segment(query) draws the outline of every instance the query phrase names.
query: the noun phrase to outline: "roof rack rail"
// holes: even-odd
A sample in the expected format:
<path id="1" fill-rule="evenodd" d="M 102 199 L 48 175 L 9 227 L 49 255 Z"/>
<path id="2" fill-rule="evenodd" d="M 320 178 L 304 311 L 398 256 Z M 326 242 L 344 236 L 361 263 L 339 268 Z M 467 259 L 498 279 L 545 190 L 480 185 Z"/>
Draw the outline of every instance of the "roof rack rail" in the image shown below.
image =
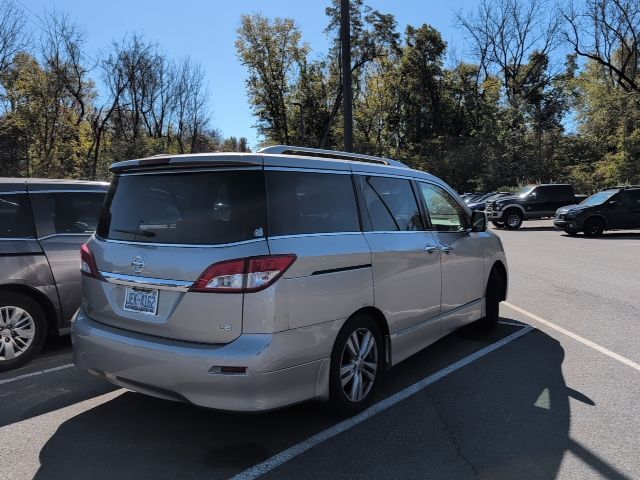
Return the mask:
<path id="1" fill-rule="evenodd" d="M 314 148 L 282 145 L 276 145 L 260 149 L 257 153 L 270 154 L 298 155 L 316 157 L 320 158 L 335 159 L 364 162 L 408 168 L 405 164 L 396 160 L 362 154 Z"/>

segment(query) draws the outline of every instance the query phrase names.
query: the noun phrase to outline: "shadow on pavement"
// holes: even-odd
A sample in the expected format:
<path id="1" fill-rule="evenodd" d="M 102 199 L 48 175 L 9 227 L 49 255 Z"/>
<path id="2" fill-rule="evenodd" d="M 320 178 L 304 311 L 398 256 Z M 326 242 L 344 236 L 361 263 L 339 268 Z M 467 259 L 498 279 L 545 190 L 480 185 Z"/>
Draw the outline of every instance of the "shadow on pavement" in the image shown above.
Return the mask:
<path id="1" fill-rule="evenodd" d="M 283 465 L 271 474 L 274 478 L 462 478 L 478 476 L 488 478 L 554 478 L 569 443 L 569 395 L 593 405 L 587 395 L 566 388 L 561 370 L 564 353 L 557 341 L 537 330 L 469 365 L 386 411 Z M 41 467 L 36 476 L 40 479 L 101 478 L 227 478 L 333 425 L 338 421 L 323 404 L 309 403 L 270 413 L 252 415 L 217 412 L 127 392 L 108 402 L 78 415 L 62 424 L 40 452 Z M 517 330 L 512 327 L 501 327 L 498 333 L 475 335 L 472 328 L 453 334 L 393 369 L 378 395 L 381 399 Z M 580 456 L 604 476 L 616 472 L 590 452 Z"/>

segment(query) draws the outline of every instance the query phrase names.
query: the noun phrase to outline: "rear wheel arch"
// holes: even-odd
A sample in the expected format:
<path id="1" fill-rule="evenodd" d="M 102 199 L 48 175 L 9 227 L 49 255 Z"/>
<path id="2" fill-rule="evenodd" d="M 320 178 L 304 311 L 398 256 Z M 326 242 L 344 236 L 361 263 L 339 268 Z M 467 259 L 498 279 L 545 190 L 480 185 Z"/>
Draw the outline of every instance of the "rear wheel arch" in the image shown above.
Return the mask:
<path id="1" fill-rule="evenodd" d="M 45 313 L 48 335 L 57 334 L 59 328 L 58 315 L 54 306 L 47 296 L 35 288 L 22 284 L 7 284 L 3 285 L 0 285 L 0 292 L 13 292 L 20 293 L 29 297 L 36 301 Z"/>
<path id="2" fill-rule="evenodd" d="M 368 306 L 360 309 L 353 313 L 350 317 L 360 314 L 368 315 L 375 321 L 383 338 L 383 346 L 384 352 L 383 352 L 386 368 L 390 367 L 391 349 L 390 334 L 388 323 L 382 311 L 377 308 L 372 306 Z"/>

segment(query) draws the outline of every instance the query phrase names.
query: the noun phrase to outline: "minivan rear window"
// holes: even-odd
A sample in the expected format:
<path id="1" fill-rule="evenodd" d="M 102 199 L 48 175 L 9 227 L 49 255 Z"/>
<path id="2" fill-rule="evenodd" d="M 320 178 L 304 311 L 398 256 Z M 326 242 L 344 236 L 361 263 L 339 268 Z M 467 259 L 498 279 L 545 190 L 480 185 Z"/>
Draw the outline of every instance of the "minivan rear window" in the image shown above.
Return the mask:
<path id="1" fill-rule="evenodd" d="M 182 244 L 225 244 L 264 237 L 266 217 L 263 173 L 259 170 L 231 171 L 184 172 L 124 175 L 114 179 L 108 194 L 98 227 L 97 236 L 107 239 L 153 243 Z"/>

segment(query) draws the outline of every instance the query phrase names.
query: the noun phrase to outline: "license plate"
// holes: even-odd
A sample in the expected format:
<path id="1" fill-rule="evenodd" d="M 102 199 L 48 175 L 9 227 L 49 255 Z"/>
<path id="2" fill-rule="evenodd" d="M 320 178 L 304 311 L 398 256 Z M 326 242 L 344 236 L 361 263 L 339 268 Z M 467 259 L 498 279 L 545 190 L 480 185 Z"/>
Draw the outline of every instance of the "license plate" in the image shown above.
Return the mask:
<path id="1" fill-rule="evenodd" d="M 158 296 L 159 294 L 157 289 L 146 289 L 135 287 L 127 287 L 125 293 L 124 310 L 152 315 L 155 315 L 157 311 Z"/>

